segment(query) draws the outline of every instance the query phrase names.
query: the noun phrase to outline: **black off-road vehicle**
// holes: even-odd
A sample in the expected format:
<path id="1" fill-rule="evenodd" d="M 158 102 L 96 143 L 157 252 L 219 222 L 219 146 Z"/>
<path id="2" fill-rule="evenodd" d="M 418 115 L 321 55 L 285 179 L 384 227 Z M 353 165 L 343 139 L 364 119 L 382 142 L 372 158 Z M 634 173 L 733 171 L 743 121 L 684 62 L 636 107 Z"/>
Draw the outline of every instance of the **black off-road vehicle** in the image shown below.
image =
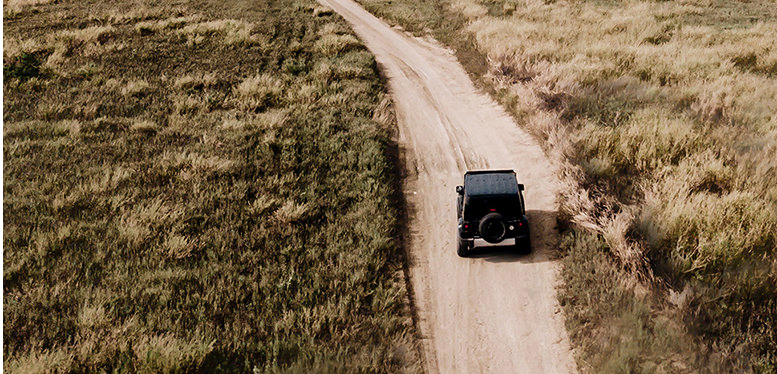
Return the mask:
<path id="1" fill-rule="evenodd" d="M 486 170 L 482 171 L 468 171 L 464 176 L 464 185 L 455 187 L 458 195 L 457 209 L 458 221 L 458 247 L 457 254 L 462 257 L 467 256 L 472 249 L 480 247 L 510 247 L 522 253 L 527 253 L 531 251 L 528 220 L 525 214 L 524 198 L 522 192 L 524 188 L 523 184 L 517 183 L 515 172 L 511 170 Z"/>

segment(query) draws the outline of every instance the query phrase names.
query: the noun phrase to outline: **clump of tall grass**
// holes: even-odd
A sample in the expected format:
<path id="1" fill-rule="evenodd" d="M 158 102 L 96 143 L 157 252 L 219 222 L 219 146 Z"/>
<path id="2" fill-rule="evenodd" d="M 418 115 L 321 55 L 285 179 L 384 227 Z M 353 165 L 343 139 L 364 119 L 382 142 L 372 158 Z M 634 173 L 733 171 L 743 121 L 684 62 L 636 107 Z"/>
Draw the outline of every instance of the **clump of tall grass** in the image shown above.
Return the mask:
<path id="1" fill-rule="evenodd" d="M 174 82 L 174 87 L 184 91 L 201 90 L 206 88 L 210 88 L 214 86 L 218 83 L 217 77 L 212 73 L 205 73 L 207 74 L 193 75 L 188 75 L 181 76 L 176 78 Z"/>
<path id="2" fill-rule="evenodd" d="M 237 106 L 244 110 L 249 110 L 258 111 L 277 104 L 282 97 L 283 89 L 285 85 L 282 80 L 274 76 L 267 74 L 260 74 L 244 79 L 234 90 L 237 102 Z"/>
<path id="3" fill-rule="evenodd" d="M 316 42 L 316 48 L 319 52 L 330 56 L 345 52 L 359 45 L 360 43 L 353 35 L 347 34 L 343 35 L 335 34 L 326 34 Z"/>
<path id="4" fill-rule="evenodd" d="M 122 95 L 129 96 L 141 96 L 147 93 L 149 89 L 149 83 L 145 80 L 133 80 L 135 81 L 130 81 L 125 84 L 121 89 Z"/>
<path id="5" fill-rule="evenodd" d="M 196 45 L 201 43 L 207 38 L 218 36 L 220 41 L 229 45 L 250 44 L 262 43 L 262 39 L 261 35 L 253 33 L 253 24 L 239 20 L 218 20 L 216 21 L 209 21 L 186 25 L 179 32 L 187 41 L 190 45 Z M 169 28 L 169 25 L 164 26 Z"/>

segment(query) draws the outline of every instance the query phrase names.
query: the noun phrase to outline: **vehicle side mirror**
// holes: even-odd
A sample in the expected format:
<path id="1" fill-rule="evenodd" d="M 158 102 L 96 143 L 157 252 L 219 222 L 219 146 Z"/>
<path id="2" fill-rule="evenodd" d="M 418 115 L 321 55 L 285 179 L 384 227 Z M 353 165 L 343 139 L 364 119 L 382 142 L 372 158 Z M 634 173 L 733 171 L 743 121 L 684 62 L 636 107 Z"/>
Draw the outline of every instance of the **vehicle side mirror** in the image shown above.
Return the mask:
<path id="1" fill-rule="evenodd" d="M 460 185 L 456 186 L 456 193 L 460 195 L 462 195 L 464 192 L 464 187 Z"/>
<path id="2" fill-rule="evenodd" d="M 520 191 L 524 191 L 525 187 L 524 189 L 524 184 L 518 184 L 518 188 Z"/>

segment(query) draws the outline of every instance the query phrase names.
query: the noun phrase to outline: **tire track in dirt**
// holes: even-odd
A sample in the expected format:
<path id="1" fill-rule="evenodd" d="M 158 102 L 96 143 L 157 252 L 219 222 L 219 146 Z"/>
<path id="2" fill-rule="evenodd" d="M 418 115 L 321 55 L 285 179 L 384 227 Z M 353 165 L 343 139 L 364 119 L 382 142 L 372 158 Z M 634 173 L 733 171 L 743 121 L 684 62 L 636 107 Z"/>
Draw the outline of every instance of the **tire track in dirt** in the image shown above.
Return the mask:
<path id="1" fill-rule="evenodd" d="M 533 374 L 572 373 L 576 371 L 555 290 L 558 265 L 549 255 L 558 240 L 555 227 L 557 181 L 554 167 L 531 137 L 517 126 L 509 115 L 488 96 L 475 88 L 467 74 L 450 51 L 433 41 L 411 37 L 390 27 L 350 0 L 318 0 L 343 16 L 375 56 L 388 80 L 399 125 L 399 143 L 407 171 L 404 189 L 410 214 L 409 229 L 410 275 L 421 335 L 427 373 L 524 373 Z M 498 253 L 463 259 L 456 255 L 455 185 L 461 184 L 466 169 L 505 168 L 516 170 L 519 182 L 526 184 L 525 196 L 532 233 L 533 253 L 526 256 Z"/>

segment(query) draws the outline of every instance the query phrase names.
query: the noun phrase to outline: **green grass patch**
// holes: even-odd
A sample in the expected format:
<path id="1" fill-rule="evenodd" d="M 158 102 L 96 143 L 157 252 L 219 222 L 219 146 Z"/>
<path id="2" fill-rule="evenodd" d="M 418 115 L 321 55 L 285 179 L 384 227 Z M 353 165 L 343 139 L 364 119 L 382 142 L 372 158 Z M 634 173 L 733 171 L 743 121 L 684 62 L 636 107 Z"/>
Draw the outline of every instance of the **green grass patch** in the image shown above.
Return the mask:
<path id="1" fill-rule="evenodd" d="M 337 15 L 318 12 L 315 1 L 261 1 L 126 4 L 122 2 L 37 2 L 5 17 L 5 36 L 21 41 L 4 53 L 4 106 L 4 368 L 9 372 L 355 372 L 388 373 L 421 371 L 402 270 L 404 258 L 396 240 L 398 233 L 392 115 L 374 60 Z M 32 74 L 32 65 L 46 69 L 47 74 Z M 32 52 L 37 62 L 24 60 Z"/>

